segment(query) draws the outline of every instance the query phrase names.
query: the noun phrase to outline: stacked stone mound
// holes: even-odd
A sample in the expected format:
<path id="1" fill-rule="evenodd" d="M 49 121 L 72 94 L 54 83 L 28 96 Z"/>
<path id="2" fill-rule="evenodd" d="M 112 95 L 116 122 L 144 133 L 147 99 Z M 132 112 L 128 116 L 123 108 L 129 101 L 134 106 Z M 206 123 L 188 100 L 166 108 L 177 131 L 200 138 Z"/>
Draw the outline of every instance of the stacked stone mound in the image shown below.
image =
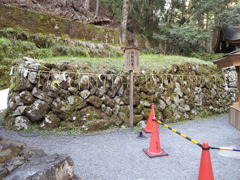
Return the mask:
<path id="1" fill-rule="evenodd" d="M 41 149 L 27 147 L 26 144 L 18 141 L 8 139 L 4 139 L 0 136 L 0 179 L 8 180 L 17 179 L 25 180 L 30 179 L 54 179 L 63 180 L 78 179 L 74 175 L 74 168 L 72 159 L 66 155 L 57 155 L 59 154 L 48 155 Z"/>
<path id="2" fill-rule="evenodd" d="M 59 128 L 67 130 L 77 128 L 82 131 L 94 131 L 103 130 L 113 126 L 119 127 L 129 124 L 129 78 L 128 74 L 102 74 L 80 73 L 78 70 L 80 65 L 67 63 L 55 64 L 35 62 L 28 58 L 14 63 L 13 69 L 12 82 L 8 99 L 8 107 L 3 124 L 5 127 L 17 130 L 28 129 L 32 124 L 36 125 L 40 129 L 50 129 Z M 174 65 L 168 74 L 148 74 L 143 71 L 135 76 L 134 83 L 134 125 L 143 120 L 147 120 L 150 110 L 151 105 L 154 104 L 157 117 L 166 122 L 174 122 L 193 119 L 197 116 L 207 116 L 227 112 L 229 107 L 235 99 L 236 88 L 229 86 L 222 73 L 216 70 L 213 66 L 193 64 L 187 64 L 181 65 Z M 113 70 L 108 72 L 116 73 Z"/>

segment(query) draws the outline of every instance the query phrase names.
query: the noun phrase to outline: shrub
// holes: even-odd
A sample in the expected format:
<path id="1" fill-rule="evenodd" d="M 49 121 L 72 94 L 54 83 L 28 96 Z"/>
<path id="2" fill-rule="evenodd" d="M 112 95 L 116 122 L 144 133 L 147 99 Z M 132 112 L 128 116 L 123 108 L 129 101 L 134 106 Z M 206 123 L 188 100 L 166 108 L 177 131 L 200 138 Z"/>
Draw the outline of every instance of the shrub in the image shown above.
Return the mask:
<path id="1" fill-rule="evenodd" d="M 212 52 L 192 52 L 191 55 L 191 57 L 193 57 L 207 61 L 212 61 L 218 59 L 224 55 L 222 54 L 216 54 Z"/>

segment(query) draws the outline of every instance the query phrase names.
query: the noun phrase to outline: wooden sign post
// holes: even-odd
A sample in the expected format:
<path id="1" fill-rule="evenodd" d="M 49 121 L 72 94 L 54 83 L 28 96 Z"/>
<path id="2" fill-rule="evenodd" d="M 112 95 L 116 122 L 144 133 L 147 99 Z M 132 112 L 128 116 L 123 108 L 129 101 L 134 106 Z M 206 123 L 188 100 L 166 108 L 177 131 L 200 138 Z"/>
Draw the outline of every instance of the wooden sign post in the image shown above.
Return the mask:
<path id="1" fill-rule="evenodd" d="M 136 70 L 140 70 L 140 49 L 135 47 L 127 47 L 125 48 L 124 49 L 125 56 L 124 61 L 124 68 L 130 72 L 130 106 L 130 128 L 132 132 L 133 130 L 133 90 L 134 82 L 133 71 Z"/>

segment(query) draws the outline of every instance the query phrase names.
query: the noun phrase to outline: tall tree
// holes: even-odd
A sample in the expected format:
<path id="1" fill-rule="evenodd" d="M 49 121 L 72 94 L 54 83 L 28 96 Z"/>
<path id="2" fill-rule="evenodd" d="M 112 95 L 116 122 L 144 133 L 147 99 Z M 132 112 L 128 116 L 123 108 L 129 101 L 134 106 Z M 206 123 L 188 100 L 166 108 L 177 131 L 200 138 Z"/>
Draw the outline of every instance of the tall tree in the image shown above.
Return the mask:
<path id="1" fill-rule="evenodd" d="M 90 9 L 90 0 L 84 0 L 84 8 L 89 11 Z"/>
<path id="2" fill-rule="evenodd" d="M 96 0 L 96 6 L 95 13 L 95 17 L 98 17 L 99 7 L 99 0 Z"/>
<path id="3" fill-rule="evenodd" d="M 121 40 L 121 44 L 126 45 L 127 45 L 127 24 L 129 12 L 130 4 L 130 0 L 123 0 L 122 16 L 121 24 L 120 28 Z"/>

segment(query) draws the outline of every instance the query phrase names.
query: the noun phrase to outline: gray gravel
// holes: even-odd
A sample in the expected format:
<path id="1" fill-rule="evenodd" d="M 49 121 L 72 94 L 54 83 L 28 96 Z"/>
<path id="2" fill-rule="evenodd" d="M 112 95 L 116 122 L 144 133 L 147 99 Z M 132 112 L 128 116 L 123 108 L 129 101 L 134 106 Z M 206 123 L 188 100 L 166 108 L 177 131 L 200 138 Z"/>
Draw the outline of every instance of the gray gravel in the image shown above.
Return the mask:
<path id="1" fill-rule="evenodd" d="M 62 154 L 68 154 L 74 160 L 75 166 L 75 173 L 80 177 L 86 180 L 193 180 L 197 180 L 201 153 L 201 148 L 181 137 L 161 125 L 159 128 L 161 139 L 161 148 L 165 150 L 170 156 L 165 157 L 150 159 L 142 152 L 142 148 L 149 148 L 150 135 L 147 135 L 147 139 L 137 139 L 137 131 L 133 132 L 126 130 L 121 130 L 109 133 L 103 133 L 96 135 L 77 135 L 73 136 L 59 135 L 49 135 L 32 136 L 28 134 L 21 133 L 22 137 L 16 132 L 10 132 L 1 128 L 0 135 L 4 137 L 19 140 L 25 142 L 30 147 L 36 147 L 44 149 L 49 154 L 57 153 Z M 240 132 L 228 123 L 228 115 L 226 115 L 203 120 L 196 120 L 170 125 L 174 128 L 199 142 L 207 141 L 210 146 L 223 146 L 240 148 Z M 240 180 L 240 152 L 211 150 L 211 157 L 215 180 Z"/>

